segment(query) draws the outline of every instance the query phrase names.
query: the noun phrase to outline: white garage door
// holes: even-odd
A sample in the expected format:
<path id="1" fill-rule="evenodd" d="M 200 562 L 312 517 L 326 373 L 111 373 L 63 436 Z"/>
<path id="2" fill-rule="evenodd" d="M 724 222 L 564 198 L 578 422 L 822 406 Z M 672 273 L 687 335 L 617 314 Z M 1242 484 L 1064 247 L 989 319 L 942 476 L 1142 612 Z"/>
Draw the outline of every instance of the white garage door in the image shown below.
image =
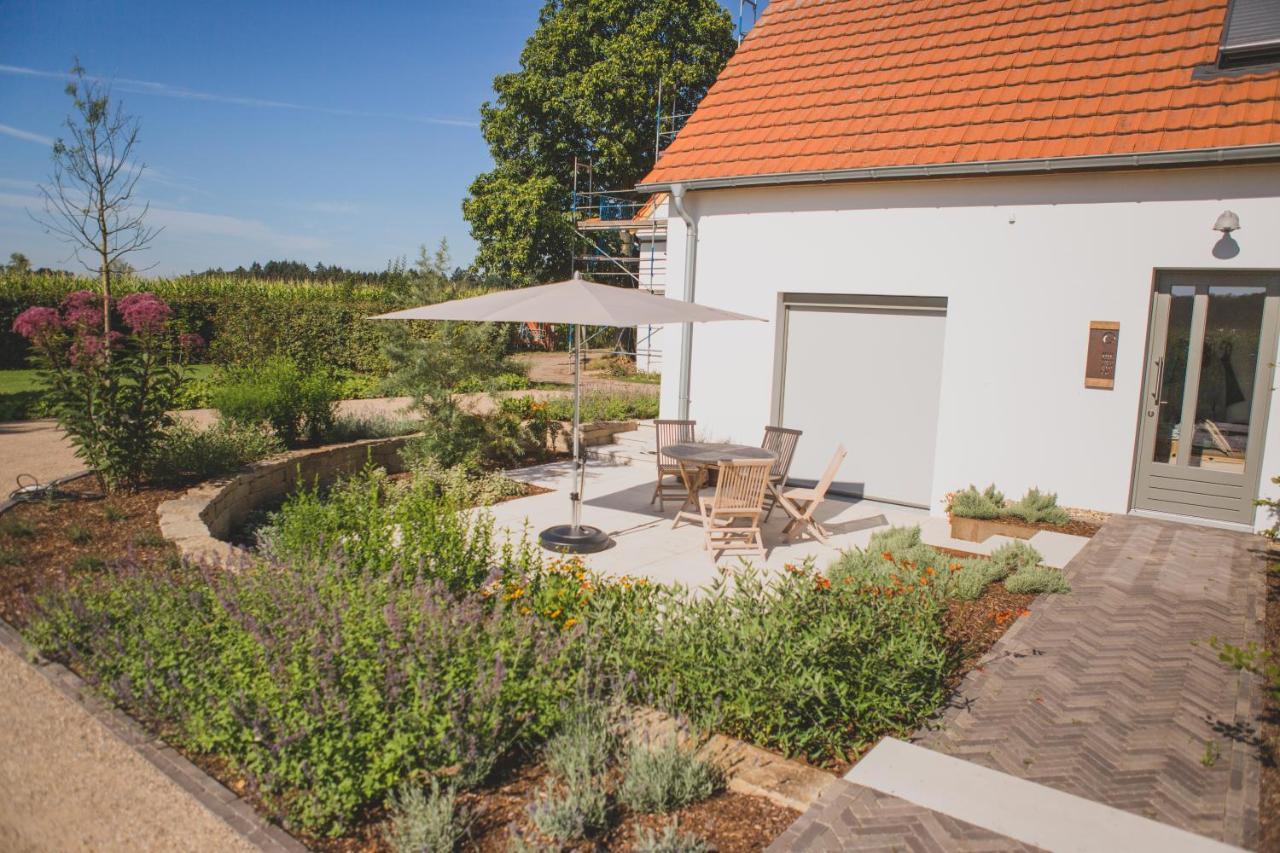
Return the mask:
<path id="1" fill-rule="evenodd" d="M 791 480 L 814 481 L 820 476 L 838 443 L 847 447 L 848 455 L 832 491 L 922 507 L 929 504 L 936 438 L 946 312 L 944 299 L 888 299 L 873 297 L 810 297 L 817 305 L 798 295 L 785 298 L 781 384 L 775 409 L 779 425 L 803 430 L 790 473 Z"/>

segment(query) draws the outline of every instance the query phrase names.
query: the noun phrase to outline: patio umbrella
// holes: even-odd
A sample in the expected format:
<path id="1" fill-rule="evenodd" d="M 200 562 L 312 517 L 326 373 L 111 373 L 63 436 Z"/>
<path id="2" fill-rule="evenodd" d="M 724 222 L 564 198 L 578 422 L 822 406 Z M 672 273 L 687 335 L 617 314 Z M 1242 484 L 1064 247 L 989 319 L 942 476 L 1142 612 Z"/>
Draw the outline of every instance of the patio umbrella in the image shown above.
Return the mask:
<path id="1" fill-rule="evenodd" d="M 561 282 L 508 290 L 378 315 L 369 319 L 388 320 L 431 320 L 558 323 L 573 325 L 574 376 L 573 441 L 574 485 L 571 491 L 571 523 L 551 527 L 541 532 L 539 539 L 542 547 L 561 552 L 590 553 L 609 547 L 613 541 L 599 528 L 581 524 L 581 500 L 586 478 L 579 440 L 581 383 L 581 325 L 626 326 L 763 319 L 655 295 L 643 291 L 589 282 L 576 273 L 573 278 Z"/>

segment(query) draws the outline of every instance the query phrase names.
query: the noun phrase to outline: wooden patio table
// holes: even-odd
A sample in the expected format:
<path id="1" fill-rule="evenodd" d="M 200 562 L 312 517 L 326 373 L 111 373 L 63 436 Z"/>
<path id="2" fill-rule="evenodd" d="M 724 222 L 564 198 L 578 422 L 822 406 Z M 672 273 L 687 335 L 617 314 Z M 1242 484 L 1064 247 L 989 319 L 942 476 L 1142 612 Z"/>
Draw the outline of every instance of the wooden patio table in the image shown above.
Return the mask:
<path id="1" fill-rule="evenodd" d="M 678 526 L 681 518 L 687 516 L 696 521 L 701 521 L 701 513 L 685 511 L 691 506 L 696 512 L 698 495 L 709 469 L 718 467 L 724 461 L 740 459 L 776 459 L 776 453 L 758 446 L 724 443 L 702 442 L 687 442 L 668 445 L 662 449 L 663 455 L 675 460 L 679 466 L 681 479 L 687 491 L 686 499 L 675 515 L 672 527 Z"/>

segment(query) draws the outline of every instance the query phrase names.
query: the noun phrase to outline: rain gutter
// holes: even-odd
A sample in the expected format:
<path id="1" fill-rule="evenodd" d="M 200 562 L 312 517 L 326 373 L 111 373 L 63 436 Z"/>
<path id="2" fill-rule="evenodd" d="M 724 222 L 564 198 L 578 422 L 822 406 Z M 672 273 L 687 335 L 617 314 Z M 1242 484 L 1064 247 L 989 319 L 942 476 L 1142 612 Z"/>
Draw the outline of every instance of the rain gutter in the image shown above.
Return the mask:
<path id="1" fill-rule="evenodd" d="M 696 234 L 696 229 L 676 198 L 675 188 L 693 190 L 895 179 L 907 179 L 1024 174 L 1043 174 L 1078 171 L 1109 170 L 1167 166 L 1198 166 L 1273 160 L 1280 160 L 1280 144 L 1258 145 L 1116 155 L 1102 155 L 908 166 L 866 168 L 805 172 L 796 172 L 638 184 L 637 189 L 649 191 L 670 190 L 677 210 Z M 686 281 L 690 271 L 686 268 Z"/>
<path id="2" fill-rule="evenodd" d="M 670 185 L 669 189 L 672 205 L 686 226 L 686 232 L 683 297 L 685 302 L 694 302 L 696 278 L 696 262 L 698 238 L 698 230 L 697 221 L 690 214 L 684 204 L 686 191 L 685 183 L 678 182 Z M 692 323 L 683 323 L 681 331 L 681 340 L 679 382 L 679 419 L 689 419 L 690 402 Z"/>

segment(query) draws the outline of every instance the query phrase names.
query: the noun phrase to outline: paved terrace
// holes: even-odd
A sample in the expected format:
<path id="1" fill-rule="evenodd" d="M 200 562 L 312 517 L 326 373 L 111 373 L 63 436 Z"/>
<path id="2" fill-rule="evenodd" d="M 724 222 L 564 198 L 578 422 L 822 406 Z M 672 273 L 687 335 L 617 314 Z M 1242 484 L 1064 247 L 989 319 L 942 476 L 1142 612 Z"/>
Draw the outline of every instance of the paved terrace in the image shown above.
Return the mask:
<path id="1" fill-rule="evenodd" d="M 1059 850 L 1222 850 L 1212 839 L 1250 848 L 1257 843 L 1260 765 L 1253 724 L 1263 705 L 1258 680 L 1222 666 L 1203 641 L 1213 635 L 1238 645 L 1262 639 L 1265 593 L 1258 537 L 1201 527 L 1118 516 L 1066 567 L 1073 594 L 1043 597 L 995 647 L 983 668 L 970 673 L 937 729 L 920 733 L 915 746 L 885 740 L 771 846 L 770 850 L 1020 850 L 1038 847 Z"/>
<path id="2" fill-rule="evenodd" d="M 699 524 L 684 522 L 674 530 L 671 524 L 680 502 L 669 499 L 664 510 L 650 503 L 656 474 L 653 462 L 641 458 L 630 464 L 606 461 L 588 462 L 582 521 L 609 531 L 617 544 L 608 550 L 585 558 L 589 567 L 610 575 L 644 576 L 655 581 L 700 586 L 715 580 L 719 573 L 703 546 L 703 533 Z M 811 556 L 819 569 L 825 568 L 843 549 L 865 547 L 873 533 L 893 525 L 920 525 L 923 539 L 930 544 L 985 553 L 1010 539 L 995 535 L 982 544 L 950 539 L 948 522 L 925 511 L 869 501 L 840 500 L 832 498 L 815 514 L 833 534 L 830 545 L 822 545 L 806 535 L 788 544 L 781 535 L 788 518 L 779 507 L 763 529 L 768 555 L 762 566 L 767 572 L 781 572 L 785 563 L 799 563 Z M 572 478 L 572 463 L 560 462 L 510 472 L 513 478 L 554 490 L 491 507 L 498 528 L 514 538 L 526 533 L 533 540 L 543 528 L 570 521 L 569 489 Z M 1080 537 L 1041 531 L 1030 541 L 1053 567 L 1063 567 L 1089 540 Z M 721 569 L 739 566 L 737 557 L 727 556 L 718 561 Z"/>

